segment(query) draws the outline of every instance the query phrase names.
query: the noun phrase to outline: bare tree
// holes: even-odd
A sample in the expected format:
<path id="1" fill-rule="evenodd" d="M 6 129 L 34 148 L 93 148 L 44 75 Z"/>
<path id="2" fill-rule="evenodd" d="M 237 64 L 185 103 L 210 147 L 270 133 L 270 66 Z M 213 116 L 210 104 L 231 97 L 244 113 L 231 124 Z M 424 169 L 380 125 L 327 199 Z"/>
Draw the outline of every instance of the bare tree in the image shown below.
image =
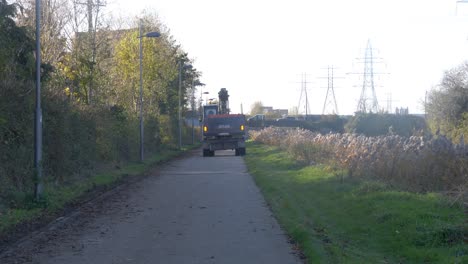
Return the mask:
<path id="1" fill-rule="evenodd" d="M 53 65 L 57 65 L 63 58 L 65 50 L 66 37 L 65 30 L 70 19 L 71 15 L 69 11 L 69 0 L 48 0 L 43 2 L 42 7 L 41 30 L 41 55 L 44 62 Z M 17 3 L 22 7 L 22 11 L 18 17 L 18 24 L 26 27 L 34 28 L 35 24 L 35 0 L 18 0 Z"/>

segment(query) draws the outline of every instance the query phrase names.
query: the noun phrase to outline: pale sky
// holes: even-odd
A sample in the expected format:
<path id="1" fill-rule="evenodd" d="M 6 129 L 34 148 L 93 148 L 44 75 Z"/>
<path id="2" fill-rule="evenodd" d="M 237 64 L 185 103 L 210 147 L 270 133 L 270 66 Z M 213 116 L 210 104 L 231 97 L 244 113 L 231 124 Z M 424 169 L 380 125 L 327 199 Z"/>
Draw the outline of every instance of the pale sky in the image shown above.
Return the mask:
<path id="1" fill-rule="evenodd" d="M 234 113 L 240 112 L 241 103 L 245 113 L 250 111 L 250 106 L 256 101 L 262 101 L 265 106 L 289 109 L 298 105 L 301 89 L 301 73 L 307 73 L 307 84 L 311 113 L 321 114 L 325 98 L 327 82 L 325 66 L 332 65 L 336 68 L 335 76 L 344 78 L 334 80 L 339 114 L 351 114 L 356 110 L 362 87 L 362 81 L 357 74 L 348 74 L 354 72 L 363 72 L 364 65 L 355 59 L 363 57 L 367 41 L 371 41 L 376 56 L 384 62 L 375 65 L 374 72 L 386 73 L 374 78 L 379 105 L 386 109 L 388 94 L 392 99 L 392 107 L 409 107 L 410 113 L 424 113 L 422 103 L 426 92 L 439 83 L 444 71 L 457 66 L 468 58 L 468 3 L 456 4 L 456 0 L 308 0 L 130 0 L 108 0 L 107 11 L 124 16 L 137 16 L 144 9 L 155 10 L 176 39 L 195 61 L 194 66 L 203 73 L 201 81 L 206 84 L 204 91 L 210 92 L 210 97 L 216 97 L 220 88 L 227 88 L 230 95 L 230 106 Z"/>

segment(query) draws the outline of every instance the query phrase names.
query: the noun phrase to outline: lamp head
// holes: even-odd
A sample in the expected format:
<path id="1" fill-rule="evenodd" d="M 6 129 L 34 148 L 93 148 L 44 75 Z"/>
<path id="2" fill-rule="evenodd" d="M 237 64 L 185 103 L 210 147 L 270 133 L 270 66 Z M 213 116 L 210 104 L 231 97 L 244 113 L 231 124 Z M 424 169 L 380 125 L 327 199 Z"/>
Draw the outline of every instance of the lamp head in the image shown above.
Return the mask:
<path id="1" fill-rule="evenodd" d="M 148 33 L 147 33 L 143 36 L 150 38 L 156 38 L 161 36 L 162 35 L 158 32 L 150 32 Z"/>

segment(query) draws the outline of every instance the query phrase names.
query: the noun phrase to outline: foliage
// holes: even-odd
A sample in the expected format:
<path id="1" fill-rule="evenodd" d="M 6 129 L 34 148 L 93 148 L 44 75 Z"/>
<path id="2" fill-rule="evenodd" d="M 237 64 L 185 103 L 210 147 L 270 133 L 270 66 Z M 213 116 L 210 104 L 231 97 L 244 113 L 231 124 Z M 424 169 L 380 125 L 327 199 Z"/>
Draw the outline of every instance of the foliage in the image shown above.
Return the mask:
<path id="1" fill-rule="evenodd" d="M 374 136 L 392 134 L 408 137 L 416 133 L 425 133 L 427 130 L 424 119 L 421 117 L 410 115 L 378 114 L 373 113 L 358 113 L 350 119 L 346 125 L 345 128 L 348 133 L 354 133 L 363 134 L 367 136 Z"/>
<path id="2" fill-rule="evenodd" d="M 257 101 L 253 103 L 251 107 L 250 114 L 252 116 L 259 114 L 264 114 L 263 109 L 264 106 L 262 102 L 261 101 Z"/>
<path id="3" fill-rule="evenodd" d="M 3 196 L 12 194 L 16 191 L 24 191 L 29 190 L 32 186 L 31 176 L 33 155 L 32 154 L 33 136 L 31 126 L 33 123 L 33 97 L 31 97 L 34 75 L 34 42 L 28 35 L 27 29 L 16 25 L 14 20 L 16 15 L 17 5 L 13 4 L 9 4 L 4 0 L 0 1 L 0 33 L 2 37 L 0 39 L 0 211 Z"/>
<path id="4" fill-rule="evenodd" d="M 275 119 L 282 118 L 282 116 L 277 112 L 267 112 L 265 115 L 266 118 L 269 119 Z"/>
<path id="5" fill-rule="evenodd" d="M 34 78 L 34 59 L 33 55 L 34 47 L 34 41 L 29 36 L 26 28 L 17 26 L 14 19 L 15 19 L 17 11 L 17 4 L 10 4 L 5 0 L 0 0 L 0 36 L 2 36 L 0 39 L 0 79 L 4 80 L 8 78 L 13 78 L 22 80 Z"/>
<path id="6" fill-rule="evenodd" d="M 462 135 L 468 135 L 468 66 L 468 62 L 465 63 L 457 67 L 446 72 L 441 82 L 436 89 L 429 92 L 427 97 L 427 101 L 425 106 L 427 113 L 430 127 L 433 132 L 441 133 L 446 135 L 454 141 L 458 141 Z"/>
<path id="7" fill-rule="evenodd" d="M 433 137 L 412 136 L 408 138 L 395 135 L 372 137 L 366 137 L 362 135 L 350 134 L 330 134 L 324 135 L 301 129 L 266 128 L 260 131 L 251 131 L 252 138 L 256 141 L 271 145 L 279 146 L 287 151 L 295 158 L 308 164 L 313 163 L 323 163 L 338 168 L 348 170 L 348 177 L 363 177 L 381 180 L 408 190 L 425 192 L 434 191 L 455 192 L 466 199 L 468 188 L 468 149 L 464 144 L 456 145 L 443 136 Z"/>
<path id="8" fill-rule="evenodd" d="M 325 115 L 320 120 L 313 122 L 315 121 L 307 121 L 308 126 L 304 126 L 304 128 L 313 131 L 323 133 L 328 133 L 332 132 L 337 133 L 343 133 L 346 121 L 347 120 L 343 118 L 336 115 Z"/>
<path id="9" fill-rule="evenodd" d="M 307 258 L 306 263 L 465 263 L 468 259 L 468 247 L 463 239 L 468 233 L 465 214 L 461 206 L 449 206 L 450 202 L 441 195 L 430 193 L 420 194 L 400 191 L 379 182 L 351 179 L 344 181 L 326 166 L 301 166 L 287 153 L 279 148 L 251 142 L 248 146 L 249 152 L 245 159 L 249 170 L 263 194 L 269 206 L 281 225 Z"/>
<path id="10" fill-rule="evenodd" d="M 323 133 L 336 132 L 340 133 L 344 132 L 344 126 L 347 120 L 343 118 L 336 115 L 323 116 L 322 118 L 315 120 L 302 120 L 290 119 L 284 118 L 276 119 L 267 113 L 265 120 L 253 120 L 249 121 L 249 127 L 263 127 L 267 126 L 284 127 L 294 127 L 306 129 L 311 131 Z"/>
<path id="11" fill-rule="evenodd" d="M 0 80 L 0 204 L 2 199 L 1 195 L 18 191 L 26 191 L 32 188 L 31 178 L 33 155 L 33 132 L 32 125 L 34 124 L 33 115 L 34 110 L 33 106 L 34 98 L 30 95 L 30 91 L 33 84 L 31 81 L 21 81 L 11 76 L 5 79 Z"/>
<path id="12" fill-rule="evenodd" d="M 84 26 L 73 24 L 80 19 L 70 6 L 78 3 L 65 0 L 53 0 L 44 2 L 42 13 L 43 18 L 41 42 L 43 42 L 41 53 L 45 63 L 42 67 L 43 157 L 42 166 L 48 190 L 86 181 L 91 175 L 104 167 L 119 166 L 137 160 L 139 156 L 139 50 L 138 25 L 141 20 L 129 20 L 129 29 L 111 30 L 100 22 L 92 32 L 81 32 Z M 22 13 L 16 16 L 16 5 L 10 5 L 4 0 L 0 0 L 0 33 L 4 36 L 0 39 L 0 213 L 10 207 L 21 207 L 25 199 L 14 197 L 32 197 L 34 182 L 32 165 L 34 141 L 33 131 L 35 102 L 34 89 L 34 44 L 33 40 L 34 4 L 29 0 L 22 1 Z M 191 83 L 199 84 L 201 75 L 194 67 L 178 69 L 178 65 L 192 62 L 171 36 L 168 29 L 153 15 L 147 13 L 141 18 L 143 32 L 158 31 L 162 36 L 157 39 L 142 38 L 143 50 L 143 99 L 144 143 L 147 156 L 162 149 L 176 147 L 178 127 L 177 119 L 179 97 L 182 104 L 181 110 L 184 115 L 187 98 L 195 91 Z M 183 133 L 183 142 L 191 142 L 191 133 Z M 182 84 L 179 95 L 179 77 L 181 73 Z"/>

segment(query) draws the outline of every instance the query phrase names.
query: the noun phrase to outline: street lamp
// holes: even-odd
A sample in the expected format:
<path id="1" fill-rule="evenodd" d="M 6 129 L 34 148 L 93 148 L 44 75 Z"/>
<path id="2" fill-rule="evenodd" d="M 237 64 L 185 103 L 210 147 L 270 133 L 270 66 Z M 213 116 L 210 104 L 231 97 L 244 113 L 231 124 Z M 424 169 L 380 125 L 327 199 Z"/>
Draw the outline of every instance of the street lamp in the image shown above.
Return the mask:
<path id="1" fill-rule="evenodd" d="M 191 101 L 192 119 L 191 123 L 192 127 L 192 141 L 191 143 L 193 146 L 194 142 L 194 128 L 195 110 L 195 97 L 194 82 L 194 78 L 192 78 L 192 90 Z"/>
<path id="2" fill-rule="evenodd" d="M 179 146 L 179 150 L 183 149 L 182 148 L 182 129 L 181 110 L 181 99 L 182 81 L 182 70 L 185 69 L 191 69 L 192 67 L 192 65 L 188 64 L 183 64 L 182 61 L 179 61 L 179 82 L 178 101 L 178 130 Z"/>
<path id="3" fill-rule="evenodd" d="M 140 161 L 143 162 L 144 160 L 144 146 L 143 148 L 144 140 L 144 136 L 143 115 L 143 87 L 142 66 L 142 38 L 144 37 L 151 38 L 155 38 L 160 37 L 160 33 L 158 32 L 150 32 L 143 35 L 142 34 L 142 23 L 140 19 L 139 28 L 139 59 L 140 81 L 140 89 L 139 93 L 140 114 L 139 122 L 140 136 L 139 138 L 140 142 Z"/>
<path id="4" fill-rule="evenodd" d="M 42 159 L 42 120 L 41 97 L 41 58 L 40 35 L 40 28 L 41 6 L 41 0 L 36 0 L 36 102 L 34 131 L 34 166 L 36 179 L 35 190 L 35 197 L 38 201 L 41 197 L 43 192 Z"/>

